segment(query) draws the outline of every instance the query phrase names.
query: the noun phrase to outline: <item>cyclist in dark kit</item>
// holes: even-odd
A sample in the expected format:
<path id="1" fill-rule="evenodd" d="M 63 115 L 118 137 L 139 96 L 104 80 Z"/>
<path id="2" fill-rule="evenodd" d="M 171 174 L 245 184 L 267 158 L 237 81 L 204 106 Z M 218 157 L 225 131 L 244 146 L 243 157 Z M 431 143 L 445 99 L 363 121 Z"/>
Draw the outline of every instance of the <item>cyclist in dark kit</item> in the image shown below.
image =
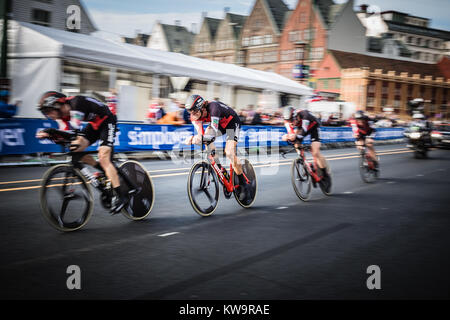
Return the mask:
<path id="1" fill-rule="evenodd" d="M 38 109 L 48 118 L 54 120 L 58 120 L 64 124 L 64 130 L 72 130 L 76 134 L 76 138 L 72 143 L 74 146 L 71 151 L 78 153 L 81 161 L 100 170 L 110 179 L 116 195 L 112 201 L 111 214 L 119 213 L 129 200 L 128 194 L 122 194 L 120 188 L 120 183 L 117 171 L 111 160 L 113 156 L 113 149 L 116 131 L 117 131 L 117 121 L 116 117 L 105 104 L 91 97 L 79 96 L 68 97 L 61 93 L 54 91 L 48 91 L 42 95 L 39 102 Z M 83 153 L 86 148 L 97 141 L 100 141 L 98 151 L 98 163 L 91 155 Z M 40 139 L 52 138 L 52 130 L 54 133 L 55 128 L 48 128 L 37 133 L 36 137 Z M 81 122 L 89 122 L 81 131 Z"/>

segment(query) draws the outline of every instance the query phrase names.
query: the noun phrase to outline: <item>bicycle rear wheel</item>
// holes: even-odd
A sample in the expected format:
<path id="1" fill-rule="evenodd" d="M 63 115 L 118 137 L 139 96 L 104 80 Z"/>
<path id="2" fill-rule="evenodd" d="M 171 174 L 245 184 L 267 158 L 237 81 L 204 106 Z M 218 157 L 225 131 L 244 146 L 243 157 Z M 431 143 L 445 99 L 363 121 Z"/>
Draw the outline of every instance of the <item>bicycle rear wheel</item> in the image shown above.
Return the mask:
<path id="1" fill-rule="evenodd" d="M 51 226 L 56 229 L 63 232 L 75 231 L 83 227 L 91 217 L 94 205 L 92 192 L 86 179 L 79 170 L 68 164 L 61 164 L 51 168 L 44 174 L 41 185 L 40 194 L 40 198 L 41 210 L 44 217 Z"/>
<path id="2" fill-rule="evenodd" d="M 242 188 L 235 188 L 233 192 L 236 200 L 238 204 L 245 208 L 248 208 L 252 206 L 256 198 L 257 192 L 257 181 L 256 174 L 252 165 L 247 159 L 244 159 L 242 165 L 243 172 L 247 178 L 250 182 L 250 189 L 249 196 L 242 201 L 240 199 L 240 195 L 242 191 Z M 234 184 L 239 186 L 239 180 L 236 174 L 234 174 Z"/>
<path id="3" fill-rule="evenodd" d="M 126 175 L 137 187 L 137 192 L 128 195 L 130 198 L 127 206 L 125 206 L 121 212 L 125 217 L 131 220 L 141 220 L 146 218 L 150 213 L 153 207 L 155 197 L 154 192 L 154 186 L 151 177 L 146 169 L 139 162 L 132 160 L 128 160 L 119 165 L 119 169 L 121 173 L 119 176 L 122 192 L 127 193 L 132 188 L 130 188 L 122 175 Z"/>
<path id="4" fill-rule="evenodd" d="M 330 196 L 332 193 L 332 173 L 329 165 L 328 164 L 327 160 L 325 158 L 326 165 L 326 169 L 325 169 L 327 172 L 328 173 L 326 178 L 322 177 L 322 178 L 319 182 L 319 186 L 323 193 L 324 194 L 328 196 Z"/>
<path id="5" fill-rule="evenodd" d="M 211 216 L 217 208 L 219 196 L 219 185 L 217 176 L 208 162 L 202 160 L 194 164 L 189 173 L 187 186 L 188 196 L 193 209 L 201 216 Z"/>
<path id="6" fill-rule="evenodd" d="M 310 194 L 312 186 L 311 185 L 311 178 L 306 169 L 301 159 L 298 158 L 293 161 L 291 168 L 291 181 L 295 192 L 299 199 L 303 201 L 308 201 Z"/>

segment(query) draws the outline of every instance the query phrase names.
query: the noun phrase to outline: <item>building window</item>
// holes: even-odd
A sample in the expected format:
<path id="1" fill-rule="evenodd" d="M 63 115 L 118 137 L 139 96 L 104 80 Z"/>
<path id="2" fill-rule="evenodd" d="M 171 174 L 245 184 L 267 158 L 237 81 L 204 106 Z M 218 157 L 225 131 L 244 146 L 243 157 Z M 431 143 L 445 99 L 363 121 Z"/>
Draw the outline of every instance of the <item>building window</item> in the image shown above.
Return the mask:
<path id="1" fill-rule="evenodd" d="M 306 22 L 306 13 L 301 13 L 299 17 L 299 22 L 302 23 Z"/>
<path id="2" fill-rule="evenodd" d="M 264 52 L 264 62 L 272 62 L 277 61 L 277 51 L 271 51 L 267 52 Z"/>
<path id="3" fill-rule="evenodd" d="M 303 53 L 304 55 L 304 51 L 303 48 L 299 48 L 295 49 L 295 59 L 298 60 L 303 60 L 304 58 Z"/>
<path id="4" fill-rule="evenodd" d="M 439 41 L 435 41 L 434 44 L 436 48 L 440 48 L 440 42 Z"/>
<path id="5" fill-rule="evenodd" d="M 410 44 L 412 43 L 413 39 L 410 35 L 408 38 L 407 36 L 407 43 Z"/>
<path id="6" fill-rule="evenodd" d="M 50 26 L 51 12 L 45 10 L 37 9 L 33 9 L 32 12 L 32 23 L 44 26 Z"/>
<path id="7" fill-rule="evenodd" d="M 272 43 L 272 35 L 265 35 L 264 37 L 264 41 L 267 45 L 268 44 Z"/>
<path id="8" fill-rule="evenodd" d="M 341 85 L 341 79 L 335 79 L 335 87 L 336 89 L 340 89 Z"/>
<path id="9" fill-rule="evenodd" d="M 242 43 L 243 46 L 248 46 L 249 44 L 249 39 L 250 38 L 247 37 L 243 38 Z"/>
<path id="10" fill-rule="evenodd" d="M 263 58 L 263 57 L 261 52 L 254 52 L 256 53 L 251 53 L 249 56 L 249 63 L 261 63 Z"/>

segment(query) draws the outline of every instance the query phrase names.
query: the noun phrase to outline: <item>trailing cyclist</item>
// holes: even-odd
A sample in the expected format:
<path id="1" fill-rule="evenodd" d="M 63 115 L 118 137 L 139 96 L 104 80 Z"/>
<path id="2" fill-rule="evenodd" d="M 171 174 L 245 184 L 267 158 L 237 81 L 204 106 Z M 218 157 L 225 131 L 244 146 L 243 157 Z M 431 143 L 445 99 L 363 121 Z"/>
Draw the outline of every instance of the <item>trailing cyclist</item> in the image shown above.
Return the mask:
<path id="1" fill-rule="evenodd" d="M 113 156 L 113 149 L 115 136 L 117 129 L 117 121 L 116 117 L 105 104 L 93 98 L 81 96 L 68 97 L 61 93 L 54 91 L 48 91 L 42 95 L 39 101 L 38 109 L 49 119 L 62 121 L 65 126 L 64 130 L 73 130 L 77 137 L 72 143 L 71 151 L 79 154 L 79 160 L 103 172 L 111 182 L 116 195 L 112 201 L 111 214 L 119 213 L 128 202 L 129 198 L 127 194 L 122 194 L 120 187 L 120 183 L 117 171 L 111 160 Z M 90 155 L 83 152 L 87 147 L 96 142 L 99 141 L 98 156 L 98 162 Z M 42 139 L 51 138 L 52 127 L 41 131 L 36 134 L 36 138 Z M 81 131 L 81 122 L 89 122 Z"/>
<path id="2" fill-rule="evenodd" d="M 356 139 L 355 143 L 358 149 L 361 149 L 366 144 L 368 156 L 373 160 L 375 166 L 375 170 L 378 170 L 378 162 L 376 153 L 374 147 L 373 140 L 375 135 L 376 129 L 372 126 L 372 122 L 368 116 L 362 110 L 358 110 L 355 114 L 354 118 L 349 121 L 351 125 L 354 137 Z"/>
<path id="3" fill-rule="evenodd" d="M 216 150 L 213 142 L 217 136 L 226 135 L 225 154 L 230 161 L 238 178 L 239 184 L 244 190 L 240 194 L 240 201 L 248 198 L 251 190 L 249 185 L 243 174 L 241 162 L 236 153 L 241 123 L 240 119 L 236 112 L 230 107 L 223 103 L 218 101 L 207 101 L 199 95 L 193 94 L 186 100 L 185 108 L 190 114 L 191 121 L 197 131 L 197 135 L 186 138 L 185 144 L 195 144 L 199 145 L 203 142 L 212 143 L 207 146 L 212 150 Z M 222 171 L 226 171 L 220 164 L 216 154 L 215 159 Z M 210 124 L 204 131 L 203 124 Z"/>
<path id="4" fill-rule="evenodd" d="M 283 135 L 282 140 L 291 142 L 296 147 L 300 146 L 304 138 L 309 135 L 311 136 L 311 153 L 318 168 L 318 175 L 324 178 L 329 178 L 329 169 L 326 160 L 320 152 L 320 148 L 321 144 L 319 135 L 320 121 L 307 110 L 302 110 L 300 109 L 296 110 L 291 106 L 286 106 L 283 111 L 283 115 L 285 126 L 287 130 L 287 134 Z"/>

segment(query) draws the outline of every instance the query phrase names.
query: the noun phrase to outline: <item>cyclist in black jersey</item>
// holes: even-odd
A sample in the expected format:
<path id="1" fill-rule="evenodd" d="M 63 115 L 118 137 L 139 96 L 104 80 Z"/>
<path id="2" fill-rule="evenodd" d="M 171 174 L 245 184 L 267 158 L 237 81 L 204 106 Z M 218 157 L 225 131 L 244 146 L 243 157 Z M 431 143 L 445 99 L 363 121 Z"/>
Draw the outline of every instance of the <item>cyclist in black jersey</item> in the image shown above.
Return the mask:
<path id="1" fill-rule="evenodd" d="M 240 159 L 236 156 L 237 145 L 239 138 L 239 134 L 241 123 L 240 119 L 236 112 L 230 107 L 223 103 L 218 101 L 207 101 L 199 95 L 194 94 L 189 97 L 185 105 L 186 110 L 190 113 L 192 123 L 196 129 L 197 135 L 186 138 L 185 144 L 201 144 L 202 140 L 209 142 L 214 141 L 216 136 L 226 135 L 225 154 L 232 164 L 234 170 L 239 180 L 239 184 L 243 187 L 245 192 L 241 193 L 242 200 L 249 195 L 249 188 L 243 175 L 243 171 Z M 214 144 L 207 146 L 213 150 L 215 149 Z M 205 131 L 203 128 L 205 123 L 209 124 Z M 216 155 L 215 160 L 220 165 L 219 160 Z"/>
<path id="2" fill-rule="evenodd" d="M 53 91 L 50 91 L 43 94 L 39 102 L 38 109 L 48 118 L 54 120 L 59 120 L 60 124 L 63 123 L 63 130 L 73 130 L 78 135 L 71 145 L 79 145 L 70 149 L 74 152 L 80 152 L 79 156 L 81 161 L 100 170 L 110 179 L 117 196 L 113 200 L 111 211 L 112 215 L 118 213 L 127 203 L 129 198 L 120 191 L 120 183 L 116 169 L 112 162 L 114 141 L 117 128 L 117 120 L 106 105 L 99 101 L 93 98 L 81 96 L 68 97 L 64 94 Z M 82 153 L 86 148 L 100 139 L 98 151 L 98 162 L 89 154 Z M 51 138 L 50 130 L 46 129 L 37 133 L 36 137 L 40 139 Z M 81 122 L 89 122 L 81 131 Z"/>
<path id="3" fill-rule="evenodd" d="M 287 134 L 283 135 L 282 140 L 291 142 L 295 145 L 300 145 L 302 141 L 307 135 L 311 135 L 311 152 L 317 164 L 320 171 L 319 175 L 326 177 L 328 176 L 328 166 L 326 161 L 320 152 L 320 146 L 321 146 L 319 134 L 319 128 L 322 123 L 307 110 L 296 110 L 291 106 L 286 106 L 283 111 L 284 122 L 287 130 Z"/>

